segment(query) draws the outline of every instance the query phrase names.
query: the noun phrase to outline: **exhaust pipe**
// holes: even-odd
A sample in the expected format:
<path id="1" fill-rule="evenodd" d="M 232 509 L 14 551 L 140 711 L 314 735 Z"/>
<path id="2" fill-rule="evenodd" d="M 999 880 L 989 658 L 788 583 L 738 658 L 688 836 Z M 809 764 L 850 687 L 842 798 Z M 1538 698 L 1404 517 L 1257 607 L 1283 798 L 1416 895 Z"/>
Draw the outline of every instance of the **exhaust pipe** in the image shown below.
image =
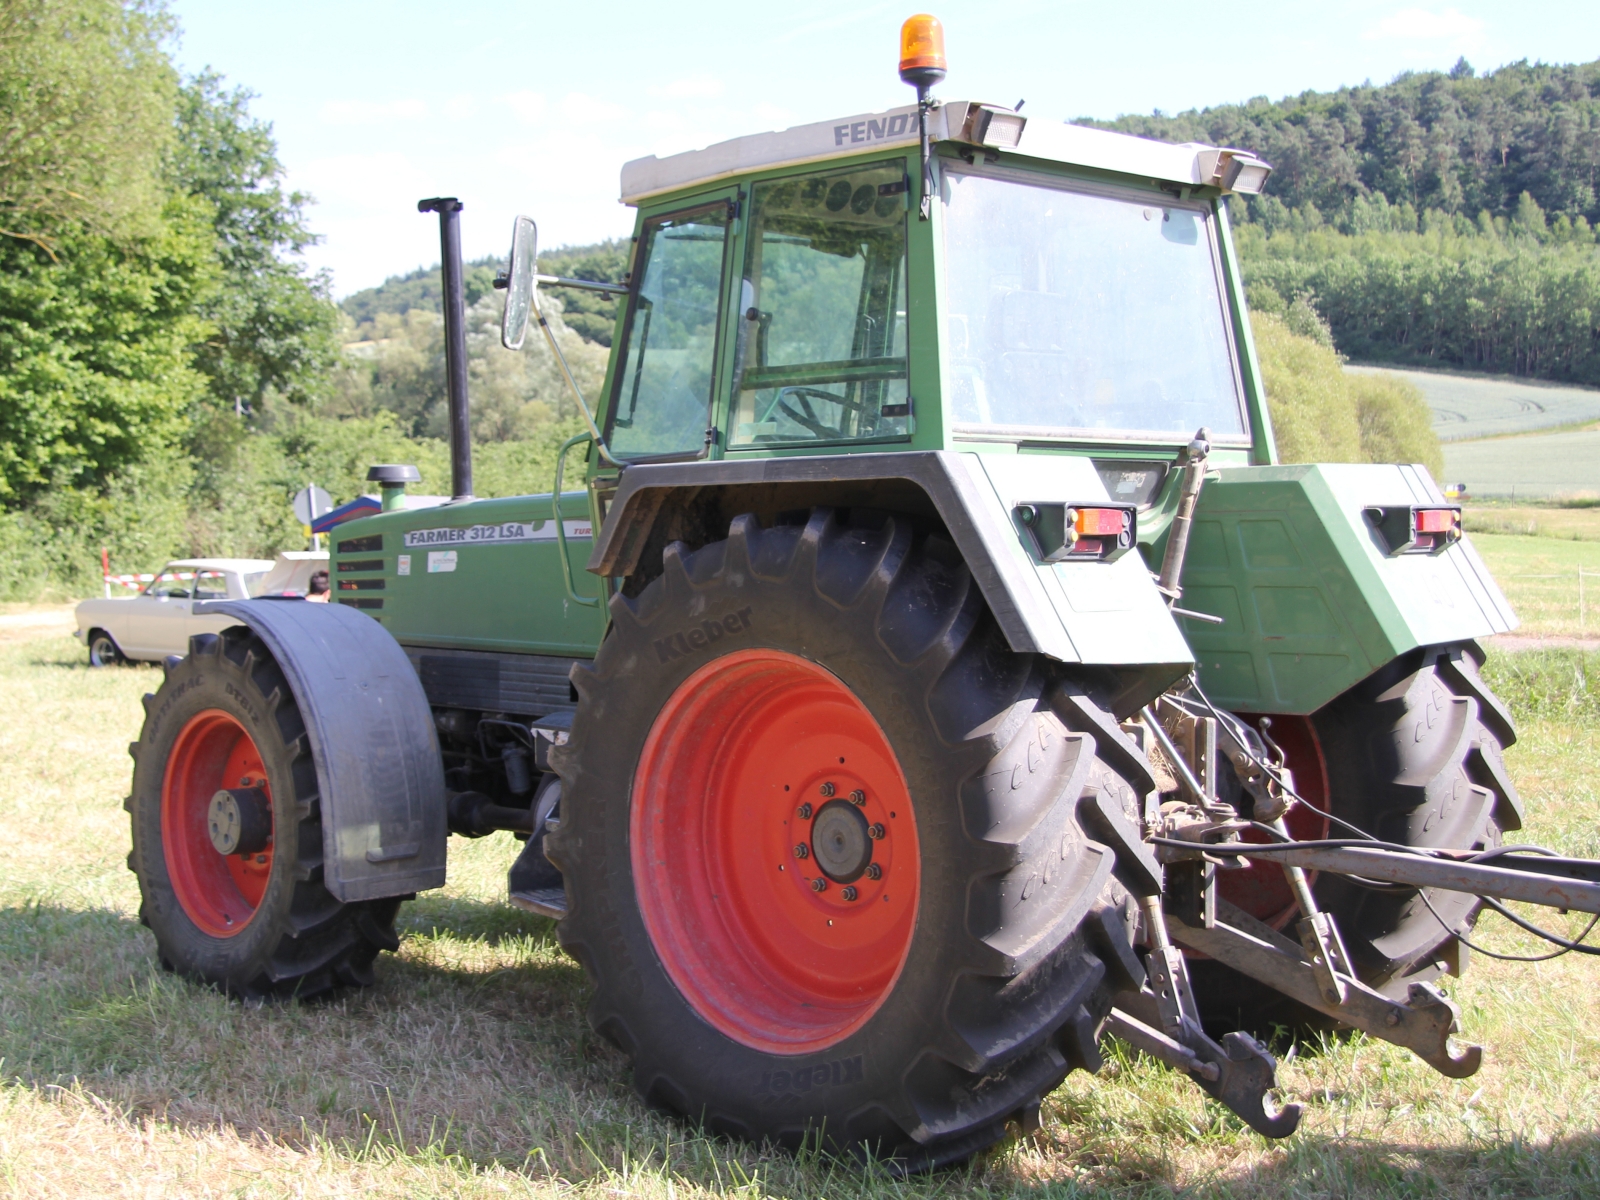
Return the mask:
<path id="1" fill-rule="evenodd" d="M 452 471 L 452 492 L 454 500 L 471 499 L 473 493 L 465 322 L 464 290 L 458 214 L 464 206 L 456 197 L 437 197 L 418 201 L 418 212 L 438 212 L 440 221 L 441 258 L 445 336 L 446 375 Z"/>

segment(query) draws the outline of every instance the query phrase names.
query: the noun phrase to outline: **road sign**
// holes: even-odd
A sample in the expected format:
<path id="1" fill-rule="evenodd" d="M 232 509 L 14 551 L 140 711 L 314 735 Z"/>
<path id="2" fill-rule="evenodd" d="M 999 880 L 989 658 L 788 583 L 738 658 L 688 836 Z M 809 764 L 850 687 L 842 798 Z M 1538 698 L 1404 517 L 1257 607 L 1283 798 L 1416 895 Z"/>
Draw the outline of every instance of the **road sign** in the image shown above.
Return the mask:
<path id="1" fill-rule="evenodd" d="M 313 521 L 331 511 L 333 507 L 332 499 L 327 491 L 315 485 L 311 485 L 297 492 L 292 503 L 294 513 L 303 525 L 309 526 Z"/>

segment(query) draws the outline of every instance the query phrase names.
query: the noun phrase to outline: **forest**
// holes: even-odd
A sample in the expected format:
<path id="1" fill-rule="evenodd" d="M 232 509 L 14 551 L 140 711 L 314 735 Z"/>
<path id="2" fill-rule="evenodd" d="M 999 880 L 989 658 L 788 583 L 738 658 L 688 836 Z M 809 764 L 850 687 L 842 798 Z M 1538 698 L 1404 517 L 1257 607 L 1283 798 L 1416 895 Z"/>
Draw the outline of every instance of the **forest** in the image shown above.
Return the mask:
<path id="1" fill-rule="evenodd" d="M 83 595 L 98 588 L 101 547 L 117 570 L 147 570 L 169 555 L 260 555 L 304 544 L 287 498 L 311 481 L 343 500 L 361 491 L 371 461 L 416 462 L 428 493 L 448 487 L 438 268 L 405 273 L 334 304 L 328 279 L 307 270 L 299 253 L 315 241 L 310 198 L 289 189 L 270 125 L 252 113 L 250 92 L 212 73 L 183 76 L 170 57 L 175 21 L 158 0 L 13 0 L 0 11 L 0 598 Z M 1479 77 L 1461 63 L 1449 74 L 1406 76 L 1388 85 L 1110 123 L 1151 137 L 1209 139 L 1258 150 L 1279 166 L 1263 198 L 1230 201 L 1282 454 L 1288 459 L 1439 461 L 1425 406 L 1414 390 L 1341 371 L 1343 356 L 1600 381 L 1600 258 L 1596 229 L 1597 66 L 1511 66 Z M 499 347 L 492 259 L 468 264 L 469 350 L 478 491 L 490 496 L 546 488 L 557 445 L 579 426 L 576 411 L 542 346 L 516 355 Z M 554 327 L 586 395 L 600 388 L 614 322 L 613 302 L 590 293 L 549 293 Z M 611 242 L 544 253 L 542 270 L 616 282 L 625 270 L 625 244 Z"/>
<path id="2" fill-rule="evenodd" d="M 1126 116 L 1096 125 L 1170 142 L 1198 141 L 1250 149 L 1274 165 L 1265 194 L 1229 204 L 1252 299 L 1273 309 L 1304 295 L 1325 315 L 1341 351 L 1362 361 L 1475 369 L 1600 385 L 1600 75 L 1600 61 L 1574 65 L 1514 63 L 1481 75 L 1462 59 L 1447 73 L 1410 73 L 1382 86 L 1366 85 L 1168 115 Z"/>

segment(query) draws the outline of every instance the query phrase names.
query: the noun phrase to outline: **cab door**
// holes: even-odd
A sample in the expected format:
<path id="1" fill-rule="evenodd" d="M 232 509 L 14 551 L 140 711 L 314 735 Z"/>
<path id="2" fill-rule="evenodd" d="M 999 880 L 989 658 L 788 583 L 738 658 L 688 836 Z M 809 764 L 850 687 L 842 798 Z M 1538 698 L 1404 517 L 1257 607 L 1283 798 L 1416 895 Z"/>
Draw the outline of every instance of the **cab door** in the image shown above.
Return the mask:
<path id="1" fill-rule="evenodd" d="M 714 444 L 713 404 L 720 364 L 724 287 L 737 202 L 732 194 L 643 219 L 633 273 L 633 290 L 606 423 L 607 446 L 615 458 L 636 461 L 670 461 L 703 458 Z"/>

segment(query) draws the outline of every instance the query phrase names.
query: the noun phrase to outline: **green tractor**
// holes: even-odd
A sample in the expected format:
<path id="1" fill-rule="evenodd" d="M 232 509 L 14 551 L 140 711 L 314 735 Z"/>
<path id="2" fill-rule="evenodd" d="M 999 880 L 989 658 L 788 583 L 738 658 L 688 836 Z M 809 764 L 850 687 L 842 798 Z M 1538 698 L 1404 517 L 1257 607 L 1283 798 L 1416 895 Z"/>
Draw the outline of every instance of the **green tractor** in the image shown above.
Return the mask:
<path id="1" fill-rule="evenodd" d="M 238 623 L 169 661 L 134 752 L 132 865 L 164 964 L 238 995 L 306 996 L 371 981 L 402 901 L 445 882 L 447 838 L 513 830 L 524 846 L 509 868 L 509 902 L 548 916 L 592 982 L 589 1021 L 631 1058 L 643 1099 L 731 1135 L 876 1155 L 912 1170 L 957 1161 L 1036 1120 L 1041 1100 L 1113 1034 L 1182 1071 L 1264 1134 L 1292 1132 L 1299 1110 L 1273 1103 L 1274 1061 L 1257 1037 L 1275 1024 L 1367 1029 L 1456 1076 L 1476 1069 L 1478 1049 L 1451 1047 L 1457 1012 L 1432 981 L 1466 966 L 1465 936 L 1487 895 L 1596 909 L 1596 867 L 1502 851 L 1522 817 L 1500 757 L 1513 725 L 1480 678 L 1480 639 L 1516 622 L 1439 488 L 1419 465 L 1279 465 L 1228 224 L 1226 197 L 1259 191 L 1271 168 L 1242 150 L 1153 142 L 928 95 L 944 68 L 936 22 L 912 18 L 902 68 L 917 103 L 625 165 L 621 199 L 638 211 L 625 287 L 540 276 L 533 222 L 519 218 L 506 277 L 505 344 L 540 325 L 539 286 L 597 287 L 620 296 L 605 391 L 579 400 L 588 428 L 563 447 L 552 493 L 473 499 L 455 200 L 429 200 L 443 233 L 456 498 L 426 510 L 403 504 L 412 467 L 375 466 L 385 511 L 338 527 L 331 564 L 336 604 L 263 600 L 213 605 Z"/>

